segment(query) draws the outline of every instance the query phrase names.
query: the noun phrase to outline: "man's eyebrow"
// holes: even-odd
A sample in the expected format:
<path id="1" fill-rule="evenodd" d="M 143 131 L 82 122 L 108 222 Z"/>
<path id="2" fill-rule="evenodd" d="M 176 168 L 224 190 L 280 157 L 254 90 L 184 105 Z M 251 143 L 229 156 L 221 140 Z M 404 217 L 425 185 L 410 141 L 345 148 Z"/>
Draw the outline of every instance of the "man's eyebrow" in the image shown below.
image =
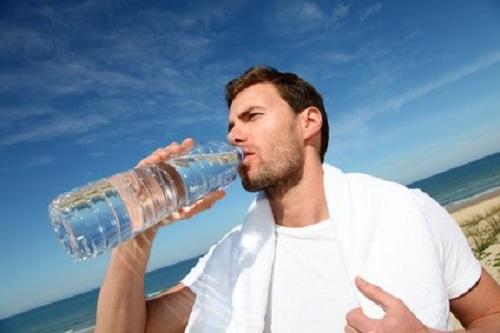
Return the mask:
<path id="1" fill-rule="evenodd" d="M 237 115 L 237 118 L 241 119 L 242 118 L 249 113 L 257 109 L 262 110 L 264 110 L 264 107 L 256 105 L 255 106 L 251 106 L 245 109 Z M 230 131 L 234 126 L 234 121 L 229 121 L 228 126 L 228 134 Z"/>

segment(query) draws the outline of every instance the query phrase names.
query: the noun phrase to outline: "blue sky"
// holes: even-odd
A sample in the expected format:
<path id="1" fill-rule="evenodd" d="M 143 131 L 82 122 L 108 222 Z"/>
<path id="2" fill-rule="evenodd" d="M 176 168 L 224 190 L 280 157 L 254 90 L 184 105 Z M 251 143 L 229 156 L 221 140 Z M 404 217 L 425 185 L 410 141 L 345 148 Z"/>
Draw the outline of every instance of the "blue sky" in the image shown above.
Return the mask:
<path id="1" fill-rule="evenodd" d="M 108 255 L 83 263 L 75 263 L 65 254 L 53 235 L 47 216 L 47 205 L 58 193 L 132 167 L 136 162 L 161 145 L 190 136 L 200 141 L 225 140 L 227 115 L 223 89 L 224 83 L 254 64 L 266 64 L 297 73 L 317 87 L 323 95 L 330 120 L 331 144 L 326 160 L 346 170 L 366 172 L 388 179 L 408 183 L 500 150 L 500 5 L 495 1 L 341 1 L 191 1 L 184 3 L 177 1 L 95 1 L 3 1 L 0 5 L 0 217 L 0 258 L 3 268 L 0 277 L 0 318 L 5 316 L 99 286 L 106 269 Z M 231 187 L 225 200 L 205 214 L 163 229 L 157 237 L 150 263 L 152 269 L 202 253 L 232 226 L 240 222 L 252 197 L 235 184 Z"/>

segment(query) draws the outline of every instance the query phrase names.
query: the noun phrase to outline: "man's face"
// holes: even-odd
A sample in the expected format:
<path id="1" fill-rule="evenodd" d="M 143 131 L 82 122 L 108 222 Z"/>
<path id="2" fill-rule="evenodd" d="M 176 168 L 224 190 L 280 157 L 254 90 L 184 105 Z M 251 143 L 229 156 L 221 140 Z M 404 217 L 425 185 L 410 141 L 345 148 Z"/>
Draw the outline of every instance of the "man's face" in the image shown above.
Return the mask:
<path id="1" fill-rule="evenodd" d="M 304 161 L 303 142 L 299 123 L 300 115 L 295 114 L 286 101 L 282 99 L 277 90 L 272 84 L 262 83 L 251 86 L 240 92 L 232 102 L 229 113 L 229 120 L 228 139 L 231 144 L 241 147 L 245 153 L 245 157 L 239 171 L 244 188 L 249 191 L 259 191 L 292 183 L 300 178 Z"/>

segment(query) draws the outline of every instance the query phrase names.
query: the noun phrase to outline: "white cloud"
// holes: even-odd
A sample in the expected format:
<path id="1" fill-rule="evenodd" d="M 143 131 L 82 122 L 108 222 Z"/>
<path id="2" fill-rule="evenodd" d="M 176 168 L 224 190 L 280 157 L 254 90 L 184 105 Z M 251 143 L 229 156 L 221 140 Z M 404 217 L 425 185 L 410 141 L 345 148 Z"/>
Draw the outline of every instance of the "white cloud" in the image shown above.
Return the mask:
<path id="1" fill-rule="evenodd" d="M 45 53 L 53 49 L 53 45 L 47 40 L 43 34 L 35 30 L 24 27 L 13 27 L 5 24 L 0 24 L 0 55 L 7 56 L 12 56 L 23 57 L 27 54 L 38 56 L 41 53 Z"/>
<path id="2" fill-rule="evenodd" d="M 319 7 L 315 4 L 308 2 L 293 1 L 287 2 L 286 1 L 277 3 L 275 11 L 270 13 L 270 15 L 265 19 L 265 23 L 268 27 L 272 31 L 287 35 L 300 34 L 318 29 L 325 25 L 325 16 Z"/>
<path id="3" fill-rule="evenodd" d="M 464 65 L 427 82 L 409 89 L 404 93 L 389 99 L 382 103 L 373 107 L 362 107 L 342 117 L 334 113 L 331 118 L 332 127 L 331 132 L 332 148 L 326 158 L 335 160 L 338 164 L 349 163 L 349 168 L 354 167 L 358 171 L 367 172 L 384 178 L 406 183 L 429 176 L 453 166 L 457 166 L 500 150 L 500 136 L 496 134 L 495 123 L 486 126 L 480 125 L 481 120 L 466 131 L 460 131 L 447 136 L 443 134 L 430 141 L 426 140 L 417 145 L 413 145 L 410 152 L 403 154 L 397 150 L 391 153 L 392 142 L 394 135 L 407 135 L 404 122 L 391 128 L 385 128 L 383 133 L 373 131 L 372 124 L 376 117 L 380 117 L 398 111 L 406 105 L 443 87 L 478 72 L 500 63 L 500 50 L 480 57 Z M 462 110 L 454 110 L 453 114 L 477 114 L 479 118 L 481 113 L 492 115 L 498 111 L 498 103 L 493 99 L 482 104 L 477 101 Z M 387 153 L 376 157 L 369 153 L 371 159 L 365 163 L 361 161 L 367 146 L 378 151 L 381 145 L 388 145 Z M 410 129 L 415 130 L 419 127 L 414 117 Z M 425 121 L 435 124 L 427 115 Z M 418 135 L 433 135 L 418 131 Z M 394 147 L 398 147 L 398 143 L 394 141 Z M 421 124 L 420 129 L 428 127 Z M 440 122 L 447 122 L 442 117 Z"/>
<path id="4" fill-rule="evenodd" d="M 270 33 L 280 35 L 294 40 L 294 47 L 297 42 L 302 43 L 305 41 L 316 40 L 318 36 L 327 37 L 326 31 L 334 31 L 341 27 L 343 21 L 350 13 L 350 5 L 339 3 L 332 9 L 327 6 L 318 4 L 317 2 L 291 0 L 293 1 L 279 1 L 274 4 L 274 9 L 270 11 L 264 19 L 264 24 Z M 298 38 L 303 36 L 307 33 L 307 38 Z"/>
<path id="5" fill-rule="evenodd" d="M 333 51 L 329 51 L 322 54 L 321 53 L 321 58 L 330 62 L 334 64 L 339 64 L 348 63 L 352 61 L 357 58 L 357 56 L 353 54 L 349 54 L 345 52 Z"/>
<path id="6" fill-rule="evenodd" d="M 39 155 L 41 156 L 36 156 L 26 161 L 21 163 L 17 163 L 16 165 L 8 166 L 4 166 L 0 167 L 0 172 L 3 172 L 15 170 L 23 170 L 36 168 L 44 166 L 49 165 L 55 162 L 58 159 L 54 156 L 48 155 Z"/>
<path id="7" fill-rule="evenodd" d="M 341 25 L 342 20 L 349 15 L 351 6 L 342 3 L 338 4 L 331 10 L 314 2 L 306 1 L 278 1 L 275 5 L 274 10 L 270 11 L 264 21 L 265 25 L 271 33 L 281 35 L 296 40 L 305 34 L 309 34 L 305 40 L 315 39 L 320 35 L 325 36 L 325 32 L 328 30 L 332 31 L 338 29 Z M 315 32 L 314 36 L 309 35 L 311 32 Z"/>
<path id="8" fill-rule="evenodd" d="M 375 107 L 363 107 L 356 110 L 338 121 L 333 131 L 337 137 L 344 137 L 355 136 L 360 128 L 367 128 L 370 120 L 379 115 L 389 112 L 398 110 L 404 105 L 430 93 L 433 91 L 493 65 L 500 62 L 500 51 L 496 51 L 481 57 L 459 68 L 447 73 L 442 76 L 418 86 L 409 89 L 404 93 L 389 99 Z"/>
<path id="9" fill-rule="evenodd" d="M 0 147 L 8 146 L 24 142 L 33 142 L 43 140 L 49 140 L 58 137 L 85 133 L 102 126 L 108 124 L 109 120 L 103 116 L 95 115 L 89 115 L 91 116 L 77 117 L 73 118 L 63 117 L 56 118 L 45 124 L 19 131 L 17 133 L 0 138 Z"/>
<path id="10" fill-rule="evenodd" d="M 412 31 L 403 36 L 403 41 L 406 42 L 412 41 L 412 40 L 417 38 L 423 35 L 423 33 L 421 29 L 416 29 Z"/>
<path id="11" fill-rule="evenodd" d="M 12 107 L 2 108 L 0 114 L 0 128 L 10 126 L 15 122 L 23 120 L 28 118 L 53 115 L 57 112 L 55 109 L 48 107 Z"/>
<path id="12" fill-rule="evenodd" d="M 370 6 L 360 11 L 360 19 L 362 22 L 366 20 L 369 17 L 378 13 L 382 10 L 383 5 L 381 3 L 377 3 L 375 4 Z"/>
<path id="13" fill-rule="evenodd" d="M 324 20 L 324 16 L 319 7 L 312 3 L 306 2 L 302 4 L 301 19 L 304 21 L 312 21 L 317 20 L 321 21 Z"/>
<path id="14" fill-rule="evenodd" d="M 336 5 L 333 12 L 333 16 L 332 17 L 333 21 L 337 21 L 342 19 L 348 15 L 350 10 L 350 6 L 341 3 L 341 4 Z"/>
<path id="15" fill-rule="evenodd" d="M 231 2 L 231 6 L 213 5 L 196 6 L 188 13 L 178 13 L 167 10 L 141 10 L 131 15 L 117 16 L 113 31 L 102 30 L 93 22 L 89 21 L 90 13 L 102 10 L 98 1 L 88 1 L 78 5 L 68 4 L 58 7 L 57 12 L 47 5 L 41 8 L 23 7 L 22 15 L 34 15 L 50 21 L 53 26 L 50 30 L 13 24 L 5 25 L 0 31 L 0 57 L 6 59 L 22 57 L 27 67 L 8 67 L 0 71 L 0 93 L 27 93 L 31 104 L 37 107 L 11 107 L 0 110 L 0 147 L 41 140 L 50 140 L 62 137 L 75 137 L 80 144 L 89 144 L 103 138 L 112 139 L 124 134 L 122 126 L 128 127 L 126 135 L 131 135 L 169 120 L 172 127 L 178 122 L 197 123 L 197 112 L 206 114 L 205 121 L 221 121 L 223 113 L 214 108 L 214 100 L 223 101 L 223 84 L 228 79 L 227 74 L 241 68 L 241 64 L 224 60 L 206 65 L 204 60 L 214 52 L 214 25 L 223 24 L 242 3 Z M 311 19 L 318 15 L 313 6 L 305 6 L 305 15 Z M 88 47 L 80 49 L 75 36 L 83 37 Z M 74 105 L 59 107 L 58 100 L 74 100 Z M 39 59 L 32 57 L 43 52 L 47 55 Z M 111 127 L 106 125 L 111 122 L 115 124 Z"/>
<path id="16" fill-rule="evenodd" d="M 58 159 L 54 156 L 46 155 L 41 155 L 43 156 L 39 156 L 35 157 L 29 161 L 25 164 L 24 163 L 24 168 L 35 168 L 41 166 L 48 165 L 53 163 Z"/>

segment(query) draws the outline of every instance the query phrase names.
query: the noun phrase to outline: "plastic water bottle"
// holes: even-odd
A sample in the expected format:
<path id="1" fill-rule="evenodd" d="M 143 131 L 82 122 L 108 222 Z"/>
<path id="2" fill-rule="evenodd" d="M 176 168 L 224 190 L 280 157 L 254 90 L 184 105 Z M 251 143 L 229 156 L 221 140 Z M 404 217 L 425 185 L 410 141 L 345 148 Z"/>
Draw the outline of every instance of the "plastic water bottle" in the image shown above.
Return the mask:
<path id="1" fill-rule="evenodd" d="M 139 167 L 89 184 L 58 196 L 49 206 L 49 214 L 55 233 L 67 252 L 78 261 L 94 257 L 126 240 L 132 238 L 168 216 L 181 207 L 188 206 L 210 193 L 225 188 L 237 178 L 237 167 L 243 156 L 242 150 L 224 143 L 208 143 L 160 164 L 151 166 Z"/>

